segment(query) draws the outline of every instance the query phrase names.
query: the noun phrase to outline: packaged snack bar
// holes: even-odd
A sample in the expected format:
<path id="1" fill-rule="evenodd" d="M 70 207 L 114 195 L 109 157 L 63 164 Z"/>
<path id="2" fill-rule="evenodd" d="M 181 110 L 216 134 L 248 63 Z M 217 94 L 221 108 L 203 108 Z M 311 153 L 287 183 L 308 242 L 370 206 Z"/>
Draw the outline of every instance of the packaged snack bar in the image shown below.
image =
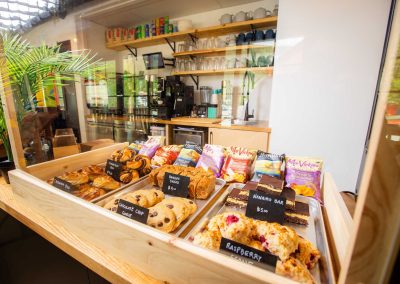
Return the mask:
<path id="1" fill-rule="evenodd" d="M 154 155 L 157 149 L 161 147 L 164 143 L 165 137 L 159 136 L 153 136 L 155 137 L 150 137 L 143 145 L 139 151 L 140 156 L 141 155 L 144 155 L 150 158 L 152 158 Z"/>
<path id="2" fill-rule="evenodd" d="M 261 179 L 261 175 L 267 175 L 279 178 L 281 177 L 281 170 L 285 155 L 283 153 L 282 155 L 274 154 L 269 153 L 261 151 L 257 151 L 257 156 L 254 167 L 254 172 L 253 176 L 251 180 L 253 181 L 257 181 L 257 182 Z"/>
<path id="3" fill-rule="evenodd" d="M 256 152 L 255 150 L 249 150 L 245 148 L 239 147 L 234 147 L 232 146 L 228 148 L 227 155 L 226 159 L 221 171 L 221 176 L 225 181 L 230 182 L 235 182 L 244 183 L 248 181 L 250 174 L 252 162 L 253 162 Z"/>
<path id="4" fill-rule="evenodd" d="M 203 151 L 198 162 L 196 167 L 200 167 L 206 170 L 210 170 L 214 173 L 216 177 L 219 177 L 220 175 L 221 168 L 224 162 L 224 147 L 219 145 L 214 145 L 206 144 L 203 149 Z"/>
<path id="5" fill-rule="evenodd" d="M 192 144 L 185 144 L 183 148 L 180 152 L 174 164 L 175 165 L 186 166 L 195 167 L 199 159 L 202 152 L 202 148 L 198 145 Z"/>
<path id="6" fill-rule="evenodd" d="M 287 185 L 297 192 L 296 194 L 313 197 L 321 202 L 320 187 L 321 177 L 321 173 L 323 161 L 319 159 L 303 157 L 286 157 L 286 173 L 285 178 Z"/>
<path id="7" fill-rule="evenodd" d="M 132 143 L 127 147 L 133 150 L 137 153 L 139 153 L 139 152 L 143 145 L 141 144 L 136 143 Z"/>
<path id="8" fill-rule="evenodd" d="M 159 167 L 167 164 L 170 165 L 174 163 L 178 156 L 182 148 L 182 145 L 167 145 L 169 146 L 164 146 L 158 149 L 157 150 L 151 161 L 151 164 Z"/>

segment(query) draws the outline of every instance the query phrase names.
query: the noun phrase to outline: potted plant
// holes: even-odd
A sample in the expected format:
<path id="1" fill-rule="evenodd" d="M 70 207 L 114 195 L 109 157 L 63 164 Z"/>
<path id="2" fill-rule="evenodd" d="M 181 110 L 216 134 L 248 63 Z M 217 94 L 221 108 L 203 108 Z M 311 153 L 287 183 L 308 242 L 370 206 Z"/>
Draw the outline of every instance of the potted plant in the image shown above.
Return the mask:
<path id="1" fill-rule="evenodd" d="M 9 83 L 12 87 L 17 117 L 19 124 L 27 115 L 31 115 L 36 112 L 33 102 L 37 101 L 36 95 L 47 86 L 61 86 L 67 82 L 75 80 L 75 75 L 83 75 L 87 72 L 91 72 L 96 64 L 95 56 L 88 50 L 60 52 L 60 46 L 48 46 L 43 43 L 39 46 L 33 46 L 18 34 L 13 34 L 9 32 L 0 32 L 0 43 L 2 42 L 4 55 L 6 60 L 6 68 L 8 69 Z M 2 104 L 0 111 L 0 138 L 4 146 L 8 159 L 7 161 L 0 162 L 0 171 L 8 182 L 8 178 L 7 171 L 14 168 L 13 158 Z"/>

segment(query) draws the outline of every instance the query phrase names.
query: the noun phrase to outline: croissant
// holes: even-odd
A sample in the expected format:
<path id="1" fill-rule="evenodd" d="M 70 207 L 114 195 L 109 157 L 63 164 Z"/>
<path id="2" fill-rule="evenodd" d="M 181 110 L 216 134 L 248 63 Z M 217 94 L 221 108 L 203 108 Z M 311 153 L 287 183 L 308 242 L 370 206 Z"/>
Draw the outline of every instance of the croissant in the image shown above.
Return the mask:
<path id="1" fill-rule="evenodd" d="M 95 165 L 90 165 L 92 166 L 86 166 L 82 168 L 81 172 L 88 175 L 90 180 L 91 181 L 92 181 L 96 178 L 100 176 L 106 175 L 105 174 L 105 172 L 103 168 L 99 166 Z"/>
<path id="2" fill-rule="evenodd" d="M 78 171 L 74 171 L 72 172 L 68 172 L 61 176 L 58 177 L 72 184 L 73 185 L 79 185 L 90 182 L 89 181 L 89 176 L 85 173 L 83 173 Z"/>
<path id="3" fill-rule="evenodd" d="M 94 179 L 92 185 L 95 187 L 102 188 L 106 190 L 112 190 L 116 189 L 120 187 L 120 182 L 119 182 L 115 180 L 111 177 L 109 176 L 101 176 Z"/>

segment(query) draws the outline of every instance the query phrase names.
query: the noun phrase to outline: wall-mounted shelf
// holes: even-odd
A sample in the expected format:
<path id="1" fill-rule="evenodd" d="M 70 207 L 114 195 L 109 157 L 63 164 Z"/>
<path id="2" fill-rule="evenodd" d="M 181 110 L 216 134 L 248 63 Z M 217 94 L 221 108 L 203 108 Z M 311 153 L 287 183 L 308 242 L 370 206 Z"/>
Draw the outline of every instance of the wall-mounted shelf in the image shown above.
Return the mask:
<path id="1" fill-rule="evenodd" d="M 277 16 L 271 16 L 266 18 L 239 22 L 230 23 L 222 25 L 193 29 L 186 31 L 167 34 L 141 39 L 135 40 L 130 40 L 106 44 L 107 48 L 119 51 L 123 50 L 127 47 L 137 48 L 156 45 L 180 41 L 183 41 L 189 37 L 187 36 L 193 36 L 197 38 L 201 38 L 215 36 L 220 36 L 232 33 L 235 33 L 252 30 L 259 28 L 273 27 L 277 25 Z"/>
<path id="2" fill-rule="evenodd" d="M 218 48 L 199 50 L 189 51 L 174 53 L 173 54 L 174 57 L 181 57 L 202 56 L 210 56 L 234 53 L 239 53 L 242 51 L 246 51 L 250 49 L 257 50 L 264 50 L 270 48 L 274 48 L 275 42 L 275 40 L 270 40 L 268 41 L 263 41 L 258 45 L 250 44 L 252 45 L 227 46 L 229 47 Z"/>
<path id="3" fill-rule="evenodd" d="M 206 76 L 215 75 L 234 74 L 239 74 L 244 73 L 248 71 L 256 73 L 263 73 L 268 75 L 272 75 L 273 71 L 273 67 L 251 67 L 247 68 L 237 68 L 218 70 L 203 70 L 191 71 L 173 72 L 172 75 L 187 76 Z"/>

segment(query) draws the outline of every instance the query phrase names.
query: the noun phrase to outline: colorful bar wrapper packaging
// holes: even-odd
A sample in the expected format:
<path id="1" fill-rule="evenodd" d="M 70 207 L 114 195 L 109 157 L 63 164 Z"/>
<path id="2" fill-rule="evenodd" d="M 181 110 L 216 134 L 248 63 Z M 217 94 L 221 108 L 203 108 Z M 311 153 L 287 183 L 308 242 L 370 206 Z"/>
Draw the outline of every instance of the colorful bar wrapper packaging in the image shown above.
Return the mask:
<path id="1" fill-rule="evenodd" d="M 269 153 L 261 151 L 258 151 L 256 160 L 254 164 L 254 174 L 252 178 L 252 181 L 254 181 L 258 182 L 261 178 L 262 175 L 267 175 L 278 178 L 281 178 L 282 168 L 282 166 L 285 156 L 284 154 L 281 155 Z"/>
<path id="2" fill-rule="evenodd" d="M 256 152 L 255 150 L 249 150 L 245 148 L 232 146 L 227 149 L 227 156 L 224 164 L 221 171 L 221 175 L 224 180 L 228 182 L 233 182 L 246 183 L 249 179 L 251 168 Z"/>
<path id="3" fill-rule="evenodd" d="M 162 166 L 167 164 L 170 165 L 174 163 L 178 156 L 182 148 L 182 145 L 167 145 L 169 146 L 164 146 L 158 149 L 157 150 L 150 163 L 154 166 Z"/>
<path id="4" fill-rule="evenodd" d="M 320 159 L 304 157 L 286 157 L 286 172 L 285 179 L 288 187 L 290 187 L 295 190 L 297 194 L 305 196 L 313 197 L 321 202 L 320 184 L 321 182 L 321 173 L 323 161 Z"/>
<path id="5" fill-rule="evenodd" d="M 202 152 L 202 148 L 198 145 L 192 144 L 185 144 L 183 148 L 180 152 L 174 164 L 175 165 L 186 166 L 195 167 L 199 159 Z"/>
<path id="6" fill-rule="evenodd" d="M 200 167 L 206 170 L 206 171 L 211 170 L 217 178 L 220 176 L 220 172 L 224 162 L 224 147 L 219 145 L 213 145 L 207 144 L 203 147 L 203 151 L 198 162 L 196 167 Z"/>

